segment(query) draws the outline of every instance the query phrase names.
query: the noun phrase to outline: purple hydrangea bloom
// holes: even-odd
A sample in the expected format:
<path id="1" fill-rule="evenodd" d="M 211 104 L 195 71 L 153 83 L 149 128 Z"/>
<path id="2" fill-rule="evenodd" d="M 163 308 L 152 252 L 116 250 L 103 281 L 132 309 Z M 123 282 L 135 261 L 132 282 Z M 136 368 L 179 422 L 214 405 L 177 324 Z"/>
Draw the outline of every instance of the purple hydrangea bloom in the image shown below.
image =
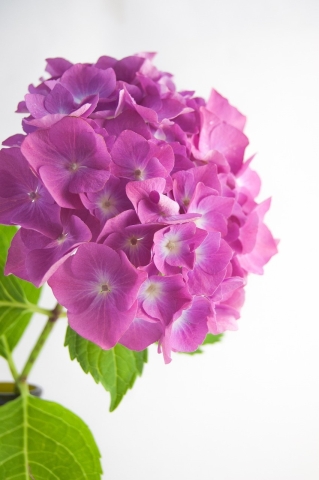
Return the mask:
<path id="1" fill-rule="evenodd" d="M 208 332 L 215 334 L 236 329 L 244 299 L 244 289 L 249 273 L 262 274 L 264 266 L 277 251 L 277 242 L 263 221 L 271 201 L 257 202 L 261 181 L 251 167 L 252 158 L 245 160 L 245 150 L 249 140 L 244 133 L 245 117 L 214 89 L 207 102 L 190 91 L 177 91 L 171 74 L 159 71 L 152 62 L 155 54 L 143 53 L 118 60 L 109 56 L 101 56 L 95 64 L 74 64 L 62 58 L 48 59 L 46 70 L 50 77 L 31 87 L 16 111 L 26 115 L 22 122 L 24 133 L 13 135 L 3 142 L 4 147 L 0 153 L 0 223 L 21 227 L 12 241 L 5 270 L 38 285 L 48 282 L 59 302 L 66 308 L 70 325 L 79 334 L 107 350 L 118 343 L 134 350 L 141 350 L 156 342 L 167 363 L 173 351 L 192 352 L 200 346 Z"/>
<path id="2" fill-rule="evenodd" d="M 18 231 L 13 240 L 8 253 L 8 258 L 5 270 L 6 274 L 13 273 L 31 282 L 38 287 L 43 284 L 72 253 L 80 244 L 91 240 L 92 236 L 90 229 L 80 218 L 75 215 L 69 215 L 65 212 L 61 213 L 61 225 L 59 233 L 54 240 L 34 230 L 22 228 Z M 17 250 L 23 253 L 21 262 L 20 255 L 16 254 L 18 244 L 21 247 Z M 22 276 L 22 268 L 24 268 L 24 273 Z"/>
<path id="3" fill-rule="evenodd" d="M 59 206 L 67 208 L 77 208 L 82 206 L 79 196 L 80 193 L 96 192 L 102 189 L 110 175 L 109 169 L 110 157 L 106 145 L 102 136 L 95 133 L 93 129 L 85 120 L 73 117 L 66 117 L 48 129 L 38 130 L 27 136 L 21 148 L 30 165 L 42 180 Z"/>
<path id="4" fill-rule="evenodd" d="M 28 163 L 21 153 L 20 148 L 9 148 L 0 151 L 0 222 L 6 224 L 12 225 L 16 224 L 27 228 L 36 230 L 53 238 L 58 232 L 60 228 L 60 208 L 54 201 L 52 197 L 45 187 L 41 179 L 34 174 Z"/>
<path id="5" fill-rule="evenodd" d="M 129 261 L 123 252 L 116 252 L 108 246 L 89 243 L 79 247 L 76 254 L 69 257 L 51 277 L 49 283 L 58 301 L 68 309 L 68 316 L 71 327 L 86 338 L 106 349 L 112 348 L 116 344 L 132 322 L 137 310 L 137 297 L 140 286 L 147 276 L 145 272 L 137 270 Z"/>

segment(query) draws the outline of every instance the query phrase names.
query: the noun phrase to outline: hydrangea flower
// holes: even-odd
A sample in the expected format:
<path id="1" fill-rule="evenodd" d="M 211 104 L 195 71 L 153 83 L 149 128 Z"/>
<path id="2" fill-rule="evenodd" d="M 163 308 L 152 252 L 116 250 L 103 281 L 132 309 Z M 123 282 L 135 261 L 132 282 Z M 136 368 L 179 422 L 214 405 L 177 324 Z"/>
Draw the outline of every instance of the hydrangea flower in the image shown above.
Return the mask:
<path id="1" fill-rule="evenodd" d="M 171 74 L 158 70 L 152 63 L 154 55 L 149 53 L 130 56 L 120 60 L 106 56 L 100 57 L 95 64 L 74 64 L 62 58 L 48 59 L 46 69 L 50 77 L 31 87 L 16 110 L 27 115 L 22 122 L 24 134 L 17 134 L 5 140 L 0 155 L 0 223 L 21 226 L 12 242 L 5 270 L 39 286 L 48 281 L 58 301 L 66 308 L 70 325 L 77 333 L 108 350 L 118 343 L 134 350 L 141 350 L 156 342 L 167 363 L 171 360 L 172 352 L 192 352 L 200 346 L 208 333 L 216 334 L 236 329 L 249 272 L 262 274 L 264 266 L 277 251 L 277 242 L 263 221 L 271 201 L 257 202 L 261 181 L 251 167 L 252 158 L 244 160 L 248 139 L 244 133 L 245 117 L 214 89 L 207 102 L 190 91 L 177 91 Z"/>

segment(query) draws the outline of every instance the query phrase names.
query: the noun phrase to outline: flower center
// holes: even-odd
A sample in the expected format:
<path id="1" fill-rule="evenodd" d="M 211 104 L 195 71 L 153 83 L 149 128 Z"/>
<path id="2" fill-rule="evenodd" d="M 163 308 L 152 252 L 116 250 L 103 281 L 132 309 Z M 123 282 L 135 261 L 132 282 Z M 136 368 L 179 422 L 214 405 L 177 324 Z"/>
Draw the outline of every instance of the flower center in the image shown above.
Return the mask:
<path id="1" fill-rule="evenodd" d="M 133 246 L 136 246 L 138 242 L 138 239 L 136 237 L 132 237 L 130 240 L 130 244 Z"/>
<path id="2" fill-rule="evenodd" d="M 165 246 L 170 252 L 172 252 L 176 251 L 177 248 L 176 243 L 170 240 Z"/>
<path id="3" fill-rule="evenodd" d="M 155 298 L 158 294 L 160 289 L 159 290 L 159 285 L 155 284 L 156 283 L 151 283 L 146 290 L 146 292 L 147 296 Z"/>
<path id="4" fill-rule="evenodd" d="M 108 284 L 102 284 L 101 287 L 100 293 L 107 293 L 111 292 L 111 290 Z"/>
<path id="5" fill-rule="evenodd" d="M 39 194 L 37 192 L 33 191 L 29 193 L 28 194 L 29 198 L 30 198 L 32 203 L 36 201 L 39 197 Z"/>
<path id="6" fill-rule="evenodd" d="M 67 237 L 67 233 L 64 233 L 60 234 L 56 240 L 58 244 L 59 245 L 60 245 L 65 242 L 65 241 Z"/>
<path id="7" fill-rule="evenodd" d="M 134 174 L 135 178 L 140 179 L 141 179 L 142 173 L 143 172 L 139 169 L 136 169 L 134 172 Z"/>
<path id="8" fill-rule="evenodd" d="M 106 211 L 108 211 L 112 205 L 111 201 L 108 199 L 104 199 L 101 203 L 101 208 Z"/>
<path id="9" fill-rule="evenodd" d="M 79 164 L 75 163 L 77 162 L 73 162 L 68 165 L 68 170 L 71 172 L 76 172 L 79 168 Z"/>

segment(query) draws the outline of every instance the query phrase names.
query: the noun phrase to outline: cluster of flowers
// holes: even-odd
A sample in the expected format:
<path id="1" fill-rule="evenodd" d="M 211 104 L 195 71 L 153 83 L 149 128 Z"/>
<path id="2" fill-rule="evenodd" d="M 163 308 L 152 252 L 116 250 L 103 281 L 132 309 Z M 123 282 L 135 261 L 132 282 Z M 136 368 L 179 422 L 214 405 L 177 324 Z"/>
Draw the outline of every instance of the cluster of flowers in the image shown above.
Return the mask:
<path id="1" fill-rule="evenodd" d="M 140 54 L 119 60 L 104 55 L 94 64 L 73 64 L 61 58 L 48 59 L 46 70 L 52 76 L 35 87 L 31 85 L 24 101 L 19 103 L 17 112 L 29 114 L 23 121 L 24 134 L 17 134 L 6 140 L 0 154 L 0 223 L 21 226 L 12 241 L 5 270 L 38 286 L 48 281 L 58 301 L 67 309 L 70 326 L 82 336 L 108 350 L 119 343 L 133 350 L 142 350 L 156 341 L 166 363 L 170 361 L 172 351 L 195 351 L 209 332 L 216 334 L 235 327 L 244 298 L 243 289 L 248 272 L 263 273 L 263 266 L 276 252 L 276 242 L 262 220 L 270 205 L 269 200 L 257 205 L 255 200 L 260 188 L 260 178 L 250 168 L 250 159 L 243 163 L 244 151 L 249 141 L 243 132 L 245 117 L 214 89 L 207 103 L 190 91 L 177 92 L 170 74 L 159 71 L 152 64 L 153 54 Z"/>

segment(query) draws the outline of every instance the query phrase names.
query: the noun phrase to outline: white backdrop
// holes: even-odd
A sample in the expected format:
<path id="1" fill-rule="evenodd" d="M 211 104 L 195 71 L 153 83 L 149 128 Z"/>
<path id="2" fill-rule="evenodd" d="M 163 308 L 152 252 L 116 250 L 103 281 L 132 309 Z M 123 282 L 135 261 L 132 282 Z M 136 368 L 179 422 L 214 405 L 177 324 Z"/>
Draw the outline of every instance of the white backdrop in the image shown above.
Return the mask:
<path id="1" fill-rule="evenodd" d="M 104 479 L 119 480 L 190 480 L 196 478 L 203 480 L 317 480 L 319 476 L 319 409 L 318 362 L 319 358 L 318 271 L 318 242 L 319 62 L 319 3 L 315 0 L 182 0 L 56 0 L 49 2 L 34 0 L 0 0 L 0 103 L 1 107 L 0 134 L 1 139 L 20 131 L 21 116 L 13 113 L 19 100 L 23 99 L 29 83 L 35 83 L 43 73 L 46 57 L 62 56 L 74 62 L 94 62 L 102 53 L 120 58 L 141 51 L 157 51 L 156 65 L 161 69 L 174 73 L 178 89 L 193 90 L 207 98 L 212 86 L 248 116 L 247 133 L 251 143 L 247 153 L 258 152 L 253 165 L 263 179 L 260 201 L 272 195 L 274 201 L 266 222 L 277 238 L 281 238 L 280 252 L 266 267 L 264 276 L 250 279 L 238 332 L 227 332 L 222 343 L 207 348 L 205 354 L 192 357 L 176 354 L 171 364 L 166 366 L 152 347 L 144 373 L 114 413 L 108 413 L 109 395 L 89 377 L 84 374 L 76 362 L 71 362 L 63 345 L 66 322 L 61 320 L 56 326 L 29 379 L 44 388 L 44 398 L 56 401 L 78 414 L 91 428 L 103 456 Z M 35 318 L 15 356 L 17 364 L 21 366 L 43 321 Z M 5 364 L 0 358 L 0 378 L 11 378 Z M 42 300 L 43 305 L 54 304 L 48 290 Z"/>

